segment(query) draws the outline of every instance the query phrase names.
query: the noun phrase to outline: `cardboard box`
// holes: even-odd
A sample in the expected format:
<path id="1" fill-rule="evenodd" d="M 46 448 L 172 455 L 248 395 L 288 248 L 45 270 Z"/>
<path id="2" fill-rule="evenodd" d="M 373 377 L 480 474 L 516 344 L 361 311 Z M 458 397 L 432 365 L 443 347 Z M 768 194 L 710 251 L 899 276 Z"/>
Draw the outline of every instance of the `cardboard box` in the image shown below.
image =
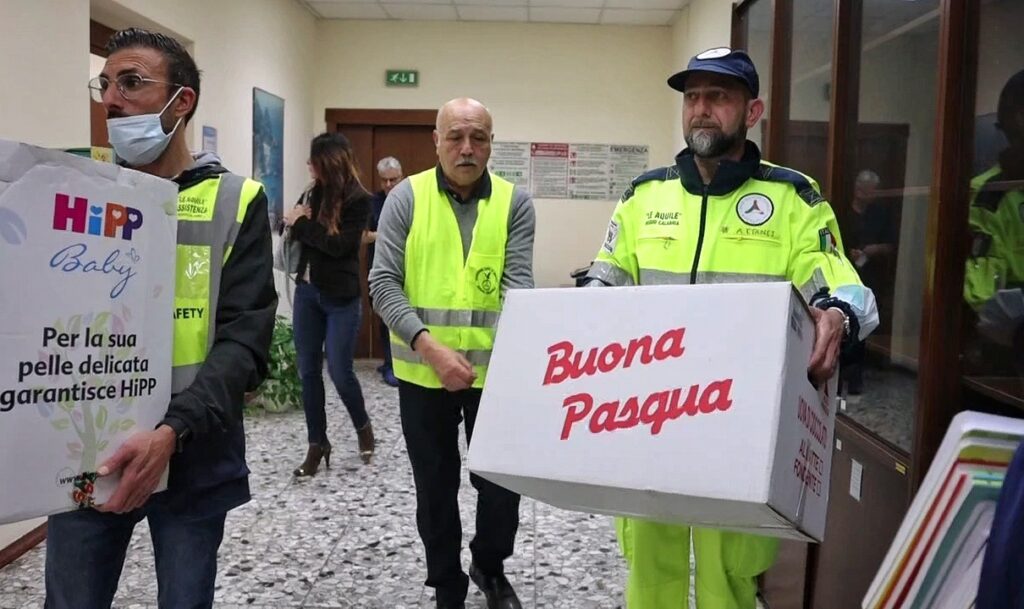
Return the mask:
<path id="1" fill-rule="evenodd" d="M 787 283 L 766 283 L 513 291 L 507 294 L 469 454 L 470 470 L 513 491 L 563 508 L 756 533 L 793 539 L 821 541 L 825 528 L 835 416 L 836 377 L 818 391 L 808 382 L 807 368 L 816 330 L 801 296 Z"/>
<path id="2" fill-rule="evenodd" d="M 132 433 L 153 429 L 165 414 L 170 396 L 171 351 L 175 261 L 177 186 L 171 181 L 68 154 L 0 140 L 0 312 L 0 487 L 0 524 L 106 502 L 116 487 L 118 476 L 96 478 L 95 471 Z"/>

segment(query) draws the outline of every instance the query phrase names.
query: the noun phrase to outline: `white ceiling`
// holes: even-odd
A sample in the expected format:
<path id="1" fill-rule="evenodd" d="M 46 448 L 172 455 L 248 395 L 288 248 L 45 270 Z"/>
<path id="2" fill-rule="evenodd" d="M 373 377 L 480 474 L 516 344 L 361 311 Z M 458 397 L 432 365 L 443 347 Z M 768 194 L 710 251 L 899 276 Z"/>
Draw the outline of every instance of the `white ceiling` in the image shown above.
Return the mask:
<path id="1" fill-rule="evenodd" d="M 663 26 L 672 24 L 682 8 L 688 4 L 690 0 L 301 0 L 314 13 L 324 19 L 463 21 L 482 21 L 627 25 L 644 25 Z"/>

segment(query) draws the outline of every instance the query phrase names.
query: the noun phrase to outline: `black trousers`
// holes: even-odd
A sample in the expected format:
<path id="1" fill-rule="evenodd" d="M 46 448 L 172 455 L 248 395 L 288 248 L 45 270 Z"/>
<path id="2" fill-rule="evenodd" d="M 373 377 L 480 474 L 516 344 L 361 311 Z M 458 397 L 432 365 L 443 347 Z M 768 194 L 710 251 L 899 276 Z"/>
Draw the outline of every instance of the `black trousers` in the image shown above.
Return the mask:
<path id="1" fill-rule="evenodd" d="M 427 388 L 400 380 L 399 391 L 402 428 L 412 466 L 417 498 L 417 527 L 425 548 L 427 567 L 426 585 L 435 588 L 438 601 L 457 603 L 465 599 L 468 588 L 468 578 L 461 563 L 462 532 L 458 501 L 461 472 L 461 459 L 458 443 L 459 423 L 465 418 L 467 443 L 471 440 L 482 391 L 477 389 L 454 392 Z M 470 545 L 472 559 L 483 574 L 494 575 L 503 573 L 503 561 L 512 555 L 519 522 L 519 495 L 475 475 L 470 474 L 471 483 L 477 491 L 476 534 Z"/>

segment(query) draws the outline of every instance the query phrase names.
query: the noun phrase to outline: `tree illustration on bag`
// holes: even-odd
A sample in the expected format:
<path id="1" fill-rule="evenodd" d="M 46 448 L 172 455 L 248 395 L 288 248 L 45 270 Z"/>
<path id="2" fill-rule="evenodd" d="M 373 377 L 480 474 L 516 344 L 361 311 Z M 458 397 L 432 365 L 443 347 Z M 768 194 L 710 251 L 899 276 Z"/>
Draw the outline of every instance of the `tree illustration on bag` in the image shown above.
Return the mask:
<path id="1" fill-rule="evenodd" d="M 66 442 L 67 460 L 77 464 L 71 468 L 82 475 L 75 475 L 72 498 L 78 506 L 90 505 L 100 453 L 106 450 L 113 441 L 124 437 L 136 427 L 132 409 L 138 396 L 118 391 L 116 399 L 41 402 L 36 405 L 40 416 L 48 419 L 51 426 L 63 435 Z M 74 362 L 74 372 L 69 375 L 50 375 L 51 383 L 59 388 L 85 384 L 89 387 L 108 385 L 120 386 L 122 382 L 131 382 L 142 377 L 144 373 L 140 372 L 110 376 L 82 372 L 82 363 L 89 357 L 103 361 L 110 355 L 118 362 L 136 357 L 145 359 L 145 349 L 140 347 L 112 346 L 107 339 L 110 334 L 122 335 L 132 317 L 131 309 L 122 305 L 118 314 L 110 311 L 74 315 L 69 318 L 56 320 L 51 326 L 61 333 L 78 334 L 87 331 L 91 336 L 103 336 L 102 346 L 72 348 L 49 347 L 38 352 L 39 361 L 43 362 L 52 356 L 59 356 L 62 360 Z"/>

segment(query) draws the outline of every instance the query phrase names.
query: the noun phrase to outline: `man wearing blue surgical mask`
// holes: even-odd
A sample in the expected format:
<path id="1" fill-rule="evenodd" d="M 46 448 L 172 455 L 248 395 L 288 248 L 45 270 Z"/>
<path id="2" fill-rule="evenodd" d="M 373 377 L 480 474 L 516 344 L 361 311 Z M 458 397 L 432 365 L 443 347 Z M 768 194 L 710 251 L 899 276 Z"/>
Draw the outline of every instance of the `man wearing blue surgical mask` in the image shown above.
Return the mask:
<path id="1" fill-rule="evenodd" d="M 88 82 L 92 100 L 103 104 L 107 114 L 108 136 L 119 163 L 147 173 L 169 178 L 192 166 L 194 160 L 186 145 L 183 125 L 194 115 L 199 95 L 199 72 L 190 56 L 182 49 L 183 57 L 171 52 L 166 54 L 158 47 L 138 45 L 119 48 L 110 54 L 100 75 Z M 142 34 L 142 30 L 124 30 L 130 32 Z M 111 45 L 118 39 L 116 34 L 111 40 Z M 145 33 L 155 38 L 162 35 Z"/>
<path id="2" fill-rule="evenodd" d="M 174 38 L 134 28 L 114 33 L 107 45 L 109 55 L 101 75 L 88 83 L 93 99 L 105 106 L 110 140 L 120 165 L 173 180 L 179 185 L 175 296 L 173 318 L 172 395 L 165 417 L 154 430 L 135 433 L 98 469 L 98 476 L 121 474 L 116 490 L 106 504 L 49 518 L 45 577 L 47 609 L 97 609 L 110 608 L 135 524 L 147 518 L 155 554 L 159 608 L 212 608 L 218 549 L 223 537 L 226 512 L 250 500 L 242 418 L 243 397 L 266 377 L 277 298 L 274 287 L 267 199 L 259 183 L 228 172 L 214 154 L 190 155 L 183 130 L 195 112 L 200 90 L 199 70 L 189 53 Z M 153 494 L 166 468 L 170 468 L 167 491 Z"/>

